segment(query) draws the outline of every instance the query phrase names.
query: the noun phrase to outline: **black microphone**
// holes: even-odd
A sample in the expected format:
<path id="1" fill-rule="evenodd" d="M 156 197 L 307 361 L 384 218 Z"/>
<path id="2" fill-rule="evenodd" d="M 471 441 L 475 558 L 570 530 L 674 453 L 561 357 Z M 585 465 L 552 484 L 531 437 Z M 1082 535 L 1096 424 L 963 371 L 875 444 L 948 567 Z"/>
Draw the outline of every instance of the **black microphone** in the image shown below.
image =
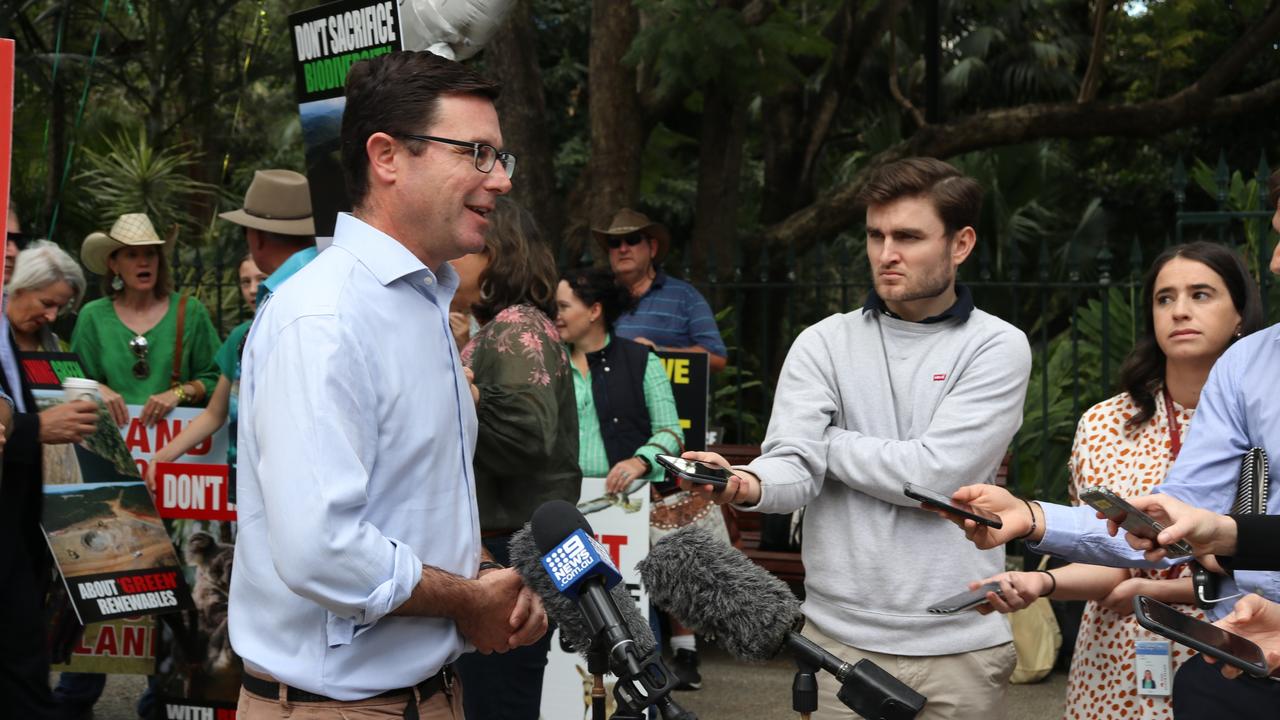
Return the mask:
<path id="1" fill-rule="evenodd" d="M 804 622 L 798 602 L 786 584 L 752 562 L 742 552 L 697 527 L 690 526 L 672 533 L 653 545 L 647 558 L 639 564 L 640 575 L 653 603 L 699 633 L 714 635 L 730 655 L 747 661 L 766 661 L 787 647 L 803 671 L 823 668 L 842 684 L 838 699 L 863 717 L 890 720 L 907 720 L 918 715 L 927 699 L 867 659 L 851 665 L 799 634 Z"/>
<path id="2" fill-rule="evenodd" d="M 600 656 L 607 657 L 608 668 L 619 678 L 613 690 L 618 707 L 641 718 L 644 708 L 655 704 L 665 719 L 696 720 L 696 715 L 684 710 L 668 696 L 677 682 L 674 674 L 663 664 L 647 620 L 637 608 L 603 548 L 596 544 L 591 526 L 573 504 L 557 500 L 544 503 L 534 513 L 528 526 L 514 534 L 509 542 L 510 561 L 527 586 L 542 598 L 547 617 L 559 626 L 562 640 L 574 651 L 586 656 L 593 673 L 603 672 Z"/>

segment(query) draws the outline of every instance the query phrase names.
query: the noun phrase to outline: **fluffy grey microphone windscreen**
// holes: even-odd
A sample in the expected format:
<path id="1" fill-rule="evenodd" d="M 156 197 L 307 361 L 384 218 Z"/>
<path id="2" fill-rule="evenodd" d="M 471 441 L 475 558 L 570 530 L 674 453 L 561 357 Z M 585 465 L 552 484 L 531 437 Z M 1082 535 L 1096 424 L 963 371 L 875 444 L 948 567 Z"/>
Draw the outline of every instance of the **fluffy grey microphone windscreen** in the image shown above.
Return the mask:
<path id="1" fill-rule="evenodd" d="M 529 524 L 514 534 L 509 542 L 510 561 L 527 586 L 542 599 L 548 619 L 559 626 L 562 640 L 575 652 L 585 655 L 593 640 L 589 627 L 576 602 L 560 593 L 542 565 L 539 551 Z M 637 607 L 623 583 L 619 583 L 611 589 L 610 594 L 640 654 L 647 655 L 655 648 L 656 643 L 647 620 Z"/>
<path id="2" fill-rule="evenodd" d="M 786 584 L 755 564 L 740 551 L 696 526 L 689 526 L 667 536 L 653 546 L 648 556 L 639 566 L 642 579 L 652 602 L 698 632 L 715 636 L 725 650 L 735 657 L 746 660 L 766 660 L 775 656 L 784 644 L 788 632 L 794 629 L 800 616 L 799 603 Z"/>

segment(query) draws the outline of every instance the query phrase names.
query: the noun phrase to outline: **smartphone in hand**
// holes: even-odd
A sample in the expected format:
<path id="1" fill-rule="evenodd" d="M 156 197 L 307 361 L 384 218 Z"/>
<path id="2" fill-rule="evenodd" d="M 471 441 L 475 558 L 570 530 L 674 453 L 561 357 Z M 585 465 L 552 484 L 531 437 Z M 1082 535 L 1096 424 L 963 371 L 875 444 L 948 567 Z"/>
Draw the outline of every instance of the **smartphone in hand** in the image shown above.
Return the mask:
<path id="1" fill-rule="evenodd" d="M 1080 500 L 1102 513 L 1109 519 L 1117 522 L 1126 530 L 1140 537 L 1155 541 L 1160 531 L 1166 528 L 1148 514 L 1136 508 L 1107 488 L 1100 486 L 1092 486 L 1081 491 L 1079 495 Z M 1171 545 L 1163 546 L 1169 557 L 1185 557 L 1193 554 L 1193 548 L 1184 541 L 1179 541 Z"/>
<path id="2" fill-rule="evenodd" d="M 904 483 L 903 492 L 908 497 L 930 506 L 945 510 L 951 513 L 971 519 L 980 524 L 996 529 L 1002 528 L 1002 522 L 999 517 L 967 504 L 956 503 L 949 497 L 925 487 L 918 486 L 911 483 Z"/>
<path id="3" fill-rule="evenodd" d="M 1264 653 L 1256 644 L 1246 638 L 1180 612 L 1170 606 L 1146 596 L 1139 595 L 1134 598 L 1135 618 L 1142 627 L 1182 644 L 1196 649 L 1227 664 L 1234 666 L 1255 677 L 1268 677 L 1268 668 Z"/>
<path id="4" fill-rule="evenodd" d="M 696 484 L 708 484 L 713 486 L 718 490 L 724 488 L 732 474 L 729 469 L 693 460 L 689 460 L 676 456 L 659 454 L 655 456 L 656 462 L 670 473 Z"/>
<path id="5" fill-rule="evenodd" d="M 939 614 L 952 614 L 972 609 L 986 602 L 986 596 L 988 592 L 994 592 L 999 596 L 1003 598 L 1000 582 L 989 582 L 974 590 L 963 592 L 937 602 L 927 608 L 928 613 Z"/>

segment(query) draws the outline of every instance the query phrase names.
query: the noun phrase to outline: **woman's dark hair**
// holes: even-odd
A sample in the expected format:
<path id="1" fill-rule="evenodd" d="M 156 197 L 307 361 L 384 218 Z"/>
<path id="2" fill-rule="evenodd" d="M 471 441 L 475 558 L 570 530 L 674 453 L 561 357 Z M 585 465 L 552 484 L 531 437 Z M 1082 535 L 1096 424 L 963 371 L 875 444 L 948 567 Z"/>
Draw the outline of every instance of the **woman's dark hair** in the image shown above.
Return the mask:
<path id="1" fill-rule="evenodd" d="M 535 221 L 530 213 L 508 198 L 499 197 L 493 212 L 488 215 L 491 225 L 486 236 L 486 251 L 490 262 L 478 278 L 480 298 L 471 308 L 478 322 L 487 323 L 503 310 L 516 304 L 532 304 L 553 320 L 557 315 L 556 297 L 556 267 L 550 251 L 542 241 Z"/>
<path id="2" fill-rule="evenodd" d="M 588 307 L 600 302 L 606 330 L 611 333 L 618 318 L 632 307 L 633 301 L 629 291 L 618 283 L 611 269 L 596 267 L 582 267 L 568 272 L 563 277 L 578 298 Z"/>
<path id="3" fill-rule="evenodd" d="M 1199 241 L 1169 247 L 1155 259 L 1144 278 L 1142 294 L 1146 309 L 1144 330 L 1120 369 L 1120 385 L 1133 399 L 1140 410 L 1126 422 L 1126 429 L 1134 430 L 1151 418 L 1155 411 L 1155 392 L 1163 385 L 1167 358 L 1156 340 L 1154 322 L 1154 293 L 1157 276 L 1166 264 L 1174 258 L 1181 258 L 1198 262 L 1212 270 L 1222 279 L 1237 312 L 1241 316 L 1240 337 L 1248 335 L 1262 328 L 1264 323 L 1259 292 L 1256 284 L 1240 256 L 1234 251 L 1224 246 L 1208 242 Z"/>

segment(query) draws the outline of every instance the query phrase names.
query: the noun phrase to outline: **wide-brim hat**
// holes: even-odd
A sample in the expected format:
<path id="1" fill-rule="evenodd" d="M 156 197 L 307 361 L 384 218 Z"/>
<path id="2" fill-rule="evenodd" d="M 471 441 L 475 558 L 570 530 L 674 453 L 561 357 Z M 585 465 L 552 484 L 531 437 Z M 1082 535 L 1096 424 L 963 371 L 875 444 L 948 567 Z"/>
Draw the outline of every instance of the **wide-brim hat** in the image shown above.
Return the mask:
<path id="1" fill-rule="evenodd" d="M 81 251 L 81 258 L 86 268 L 99 275 L 105 275 L 108 271 L 106 260 L 114 252 L 124 247 L 157 246 L 165 246 L 170 244 L 158 236 L 149 218 L 144 213 L 130 213 L 119 216 L 108 233 L 94 232 L 85 238 Z"/>
<path id="2" fill-rule="evenodd" d="M 244 206 L 237 210 L 221 213 L 219 217 L 240 226 L 287 235 L 300 236 L 315 236 L 315 228 L 308 182 L 304 175 L 290 170 L 279 169 L 257 170 L 244 198 Z"/>
<path id="3" fill-rule="evenodd" d="M 645 214 L 628 208 L 622 208 L 613 217 L 608 228 L 593 228 L 592 232 L 597 241 L 607 249 L 607 242 L 608 236 L 626 235 L 635 232 L 643 232 L 657 240 L 658 247 L 654 257 L 655 262 L 660 261 L 666 254 L 670 245 L 670 233 L 663 224 L 650 220 Z"/>

